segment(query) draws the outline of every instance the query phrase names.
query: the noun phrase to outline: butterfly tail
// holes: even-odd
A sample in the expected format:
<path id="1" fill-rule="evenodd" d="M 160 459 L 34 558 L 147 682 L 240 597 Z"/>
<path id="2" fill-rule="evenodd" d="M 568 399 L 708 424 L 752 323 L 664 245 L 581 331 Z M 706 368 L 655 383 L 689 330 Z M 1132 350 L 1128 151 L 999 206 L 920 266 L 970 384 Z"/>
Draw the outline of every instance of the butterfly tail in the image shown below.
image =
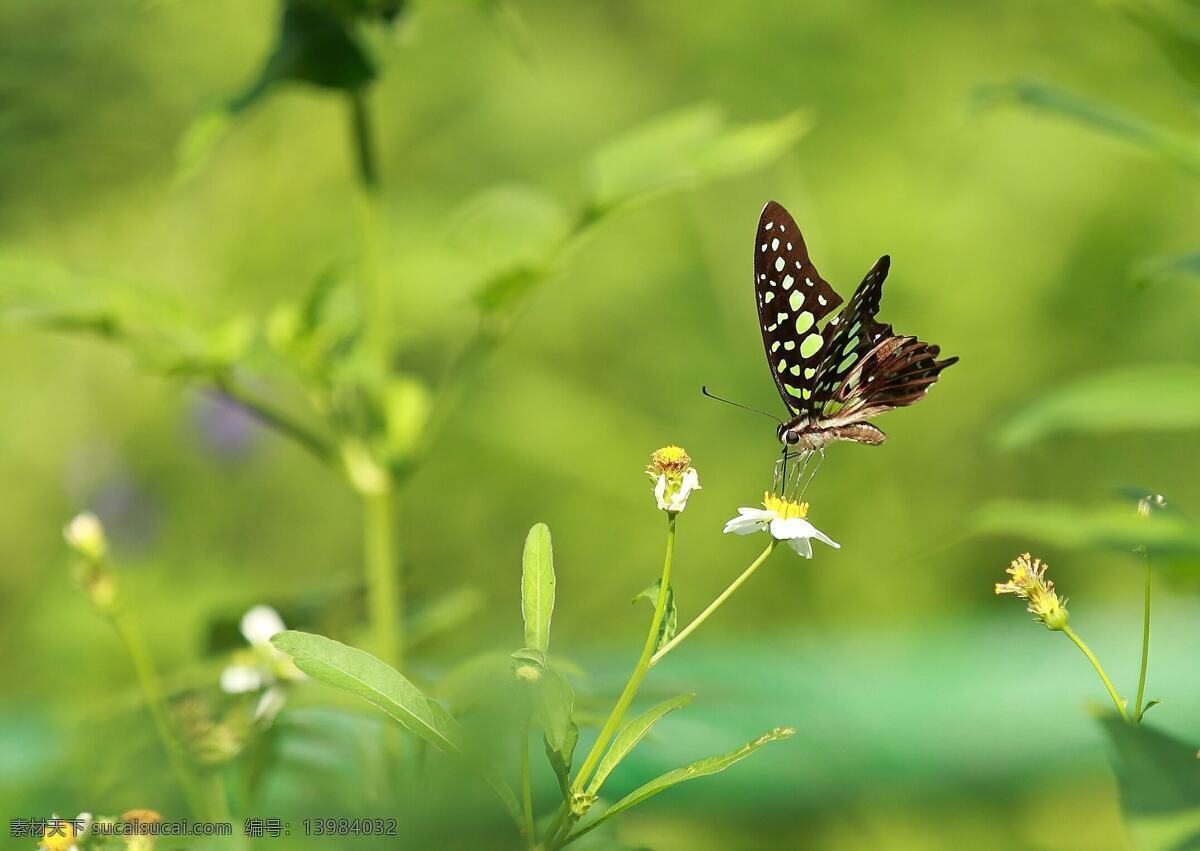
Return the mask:
<path id="1" fill-rule="evenodd" d="M 938 360 L 940 348 L 913 337 L 892 336 L 885 339 L 858 364 L 846 378 L 838 392 L 838 400 L 843 406 L 838 418 L 852 416 L 856 419 L 865 419 L 892 409 L 910 405 L 922 398 L 939 377 L 942 370 L 958 361 L 957 357 Z"/>

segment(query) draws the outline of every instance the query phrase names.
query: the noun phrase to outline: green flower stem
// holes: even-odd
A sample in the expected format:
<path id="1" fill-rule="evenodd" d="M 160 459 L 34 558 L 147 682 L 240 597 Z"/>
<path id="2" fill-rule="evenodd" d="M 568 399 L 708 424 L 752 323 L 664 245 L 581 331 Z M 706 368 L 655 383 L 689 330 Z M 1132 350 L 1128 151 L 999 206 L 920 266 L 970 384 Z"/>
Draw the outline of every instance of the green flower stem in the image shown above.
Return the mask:
<path id="1" fill-rule="evenodd" d="M 703 623 L 736 591 L 746 582 L 769 557 L 779 542 L 772 537 L 767 547 L 712 603 L 652 656 L 650 663 L 651 667 L 656 664 L 684 640 Z"/>
<path id="2" fill-rule="evenodd" d="M 523 820 L 522 831 L 525 835 L 528 847 L 532 851 L 536 848 L 536 836 L 532 800 L 532 789 L 529 748 L 529 726 L 527 722 L 521 727 L 519 739 L 520 747 Z"/>
<path id="3" fill-rule="evenodd" d="M 1134 716 L 1135 721 L 1140 723 L 1143 712 L 1143 704 L 1147 671 L 1150 634 L 1151 612 L 1152 565 L 1150 552 L 1147 548 L 1144 553 L 1145 559 L 1144 584 L 1144 603 L 1141 658 L 1138 685 L 1135 703 Z"/>
<path id="4" fill-rule="evenodd" d="M 587 782 L 628 710 L 650 666 L 650 661 L 657 643 L 670 589 L 670 577 L 676 534 L 677 513 L 667 512 L 668 524 L 666 549 L 658 596 L 644 648 L 629 679 L 577 774 L 571 788 L 572 793 L 583 792 Z M 554 849 L 573 824 L 575 819 L 569 817 L 569 802 L 565 801 L 546 832 L 544 845 L 548 849 Z"/>
<path id="5" fill-rule="evenodd" d="M 119 610 L 111 613 L 110 622 L 124 645 L 134 667 L 138 682 L 158 736 L 167 755 L 170 767 L 181 787 L 195 818 L 216 821 L 220 812 L 215 802 L 193 770 L 172 723 L 164 689 L 139 631 L 124 613 Z"/>
<path id="6" fill-rule="evenodd" d="M 404 626 L 402 614 L 402 588 L 396 562 L 396 549 L 394 525 L 392 516 L 393 498 L 390 492 L 366 494 L 362 496 L 364 515 L 363 525 L 368 614 L 375 648 L 380 659 L 401 670 L 403 662 Z"/>
<path id="7" fill-rule="evenodd" d="M 1068 625 L 1064 625 L 1062 631 L 1084 654 L 1092 664 L 1112 698 L 1114 704 L 1122 718 L 1126 721 L 1130 720 L 1125 706 L 1112 683 L 1098 660 L 1088 647 Z"/>

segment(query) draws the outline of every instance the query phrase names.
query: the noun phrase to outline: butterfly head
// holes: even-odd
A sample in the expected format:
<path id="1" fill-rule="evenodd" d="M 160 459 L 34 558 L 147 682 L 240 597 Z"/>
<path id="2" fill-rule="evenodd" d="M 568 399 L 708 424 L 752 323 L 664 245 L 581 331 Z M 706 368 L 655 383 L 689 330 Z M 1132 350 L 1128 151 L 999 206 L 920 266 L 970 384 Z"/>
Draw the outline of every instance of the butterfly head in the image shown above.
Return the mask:
<path id="1" fill-rule="evenodd" d="M 786 445 L 794 445 L 798 443 L 800 439 L 798 431 L 792 426 L 785 422 L 780 424 L 777 428 L 777 438 Z"/>

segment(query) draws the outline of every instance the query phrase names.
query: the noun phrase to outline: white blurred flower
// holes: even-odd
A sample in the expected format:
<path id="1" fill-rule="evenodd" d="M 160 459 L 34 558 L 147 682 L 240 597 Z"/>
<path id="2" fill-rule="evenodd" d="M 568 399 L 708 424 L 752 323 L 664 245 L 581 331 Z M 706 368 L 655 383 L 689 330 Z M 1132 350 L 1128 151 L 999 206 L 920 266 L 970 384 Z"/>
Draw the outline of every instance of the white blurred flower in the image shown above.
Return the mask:
<path id="1" fill-rule="evenodd" d="M 77 841 L 83 837 L 89 829 L 93 819 L 90 813 L 84 812 L 73 818 L 64 818 L 54 815 L 46 821 L 39 847 L 45 851 L 79 851 Z"/>
<path id="2" fill-rule="evenodd" d="M 738 508 L 738 516 L 725 523 L 724 532 L 744 535 L 767 530 L 775 539 L 786 542 L 789 547 L 805 558 L 812 558 L 811 540 L 816 539 L 834 548 L 841 547 L 807 520 L 808 504 L 794 502 L 766 493 L 764 497 L 762 509 L 747 507 Z"/>
<path id="3" fill-rule="evenodd" d="M 240 622 L 240 630 L 248 642 L 253 646 L 257 647 L 265 645 L 270 646 L 270 639 L 278 633 L 283 632 L 286 628 L 278 612 L 268 605 L 256 605 L 245 613 Z"/>
<path id="4" fill-rule="evenodd" d="M 283 692 L 275 687 L 279 680 L 298 680 L 306 678 L 288 656 L 275 648 L 270 639 L 287 628 L 277 611 L 267 605 L 256 605 L 244 614 L 240 622 L 240 630 L 251 647 L 235 654 L 234 661 L 221 672 L 220 683 L 222 690 L 231 694 L 246 694 L 266 688 L 268 692 L 261 698 L 255 717 L 272 717 L 282 705 Z M 274 708 L 269 714 L 263 712 L 264 702 L 272 691 L 278 692 L 270 698 Z"/>
<path id="5" fill-rule="evenodd" d="M 87 511 L 77 514 L 66 526 L 63 533 L 67 544 L 80 555 L 92 561 L 100 561 L 107 555 L 108 547 L 107 540 L 102 523 L 94 513 Z"/>

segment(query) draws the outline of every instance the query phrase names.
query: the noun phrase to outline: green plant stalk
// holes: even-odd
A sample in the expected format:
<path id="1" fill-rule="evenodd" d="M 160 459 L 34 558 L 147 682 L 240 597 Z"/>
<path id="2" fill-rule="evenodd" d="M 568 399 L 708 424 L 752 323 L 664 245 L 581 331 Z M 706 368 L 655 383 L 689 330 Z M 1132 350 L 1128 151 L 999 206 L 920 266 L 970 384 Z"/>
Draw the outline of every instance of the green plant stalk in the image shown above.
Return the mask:
<path id="1" fill-rule="evenodd" d="M 381 659 L 400 670 L 403 663 L 404 626 L 401 609 L 402 592 L 399 573 L 395 561 L 395 538 L 392 514 L 393 495 L 389 492 L 363 495 L 364 525 L 363 523 L 368 614 L 375 646 Z"/>
<path id="2" fill-rule="evenodd" d="M 1135 703 L 1134 718 L 1136 722 L 1140 723 L 1143 712 L 1143 705 L 1148 664 L 1151 614 L 1151 593 L 1152 581 L 1151 556 L 1148 548 L 1145 553 L 1143 625 L 1140 667 L 1138 685 Z"/>
<path id="3" fill-rule="evenodd" d="M 650 663 L 651 667 L 656 664 L 684 640 L 703 623 L 735 592 L 747 581 L 768 558 L 778 544 L 778 540 L 772 537 L 770 542 L 761 554 L 704 610 L 651 657 Z"/>
<path id="4" fill-rule="evenodd" d="M 520 735 L 521 777 L 522 793 L 523 819 L 522 831 L 525 835 L 528 848 L 532 851 L 536 848 L 536 836 L 532 800 L 532 789 L 529 748 L 529 725 L 526 723 L 521 726 Z"/>
<path id="5" fill-rule="evenodd" d="M 382 271 L 382 203 L 380 174 L 375 149 L 367 88 L 360 88 L 349 93 L 349 117 L 356 178 L 359 186 L 363 277 L 365 284 L 366 325 L 365 334 L 367 345 L 380 376 L 390 372 L 388 329 L 389 303 L 386 284 Z M 383 492 L 363 494 L 364 551 L 370 625 L 380 658 L 399 669 L 403 667 L 404 627 L 403 585 L 392 517 L 393 500 L 391 475 Z"/>
<path id="6" fill-rule="evenodd" d="M 677 513 L 667 512 L 668 526 L 666 547 L 658 597 L 646 641 L 641 654 L 623 690 L 577 774 L 571 788 L 572 793 L 583 792 L 587 782 L 624 717 L 650 667 L 650 661 L 656 647 L 670 589 L 670 578 L 676 534 Z M 565 801 L 546 835 L 546 847 L 552 849 L 558 846 L 559 834 L 569 830 L 574 821 L 567 817 L 569 804 Z"/>
<path id="7" fill-rule="evenodd" d="M 1084 654 L 1092 664 L 1109 693 L 1116 708 L 1121 716 L 1127 723 L 1130 719 L 1127 711 L 1118 693 L 1098 660 L 1088 647 L 1069 625 L 1064 625 L 1062 631 Z"/>
<path id="8" fill-rule="evenodd" d="M 221 811 L 198 777 L 193 771 L 172 723 L 164 689 L 139 631 L 123 612 L 117 611 L 110 614 L 110 621 L 126 649 L 134 668 L 143 697 L 162 745 L 167 754 L 169 765 L 184 793 L 194 817 L 211 821 L 217 821 Z"/>
<path id="9" fill-rule="evenodd" d="M 261 423 L 292 440 L 319 460 L 328 464 L 335 456 L 333 449 L 325 439 L 266 402 L 253 396 L 227 376 L 219 376 L 213 380 L 217 392 L 248 413 Z"/>

